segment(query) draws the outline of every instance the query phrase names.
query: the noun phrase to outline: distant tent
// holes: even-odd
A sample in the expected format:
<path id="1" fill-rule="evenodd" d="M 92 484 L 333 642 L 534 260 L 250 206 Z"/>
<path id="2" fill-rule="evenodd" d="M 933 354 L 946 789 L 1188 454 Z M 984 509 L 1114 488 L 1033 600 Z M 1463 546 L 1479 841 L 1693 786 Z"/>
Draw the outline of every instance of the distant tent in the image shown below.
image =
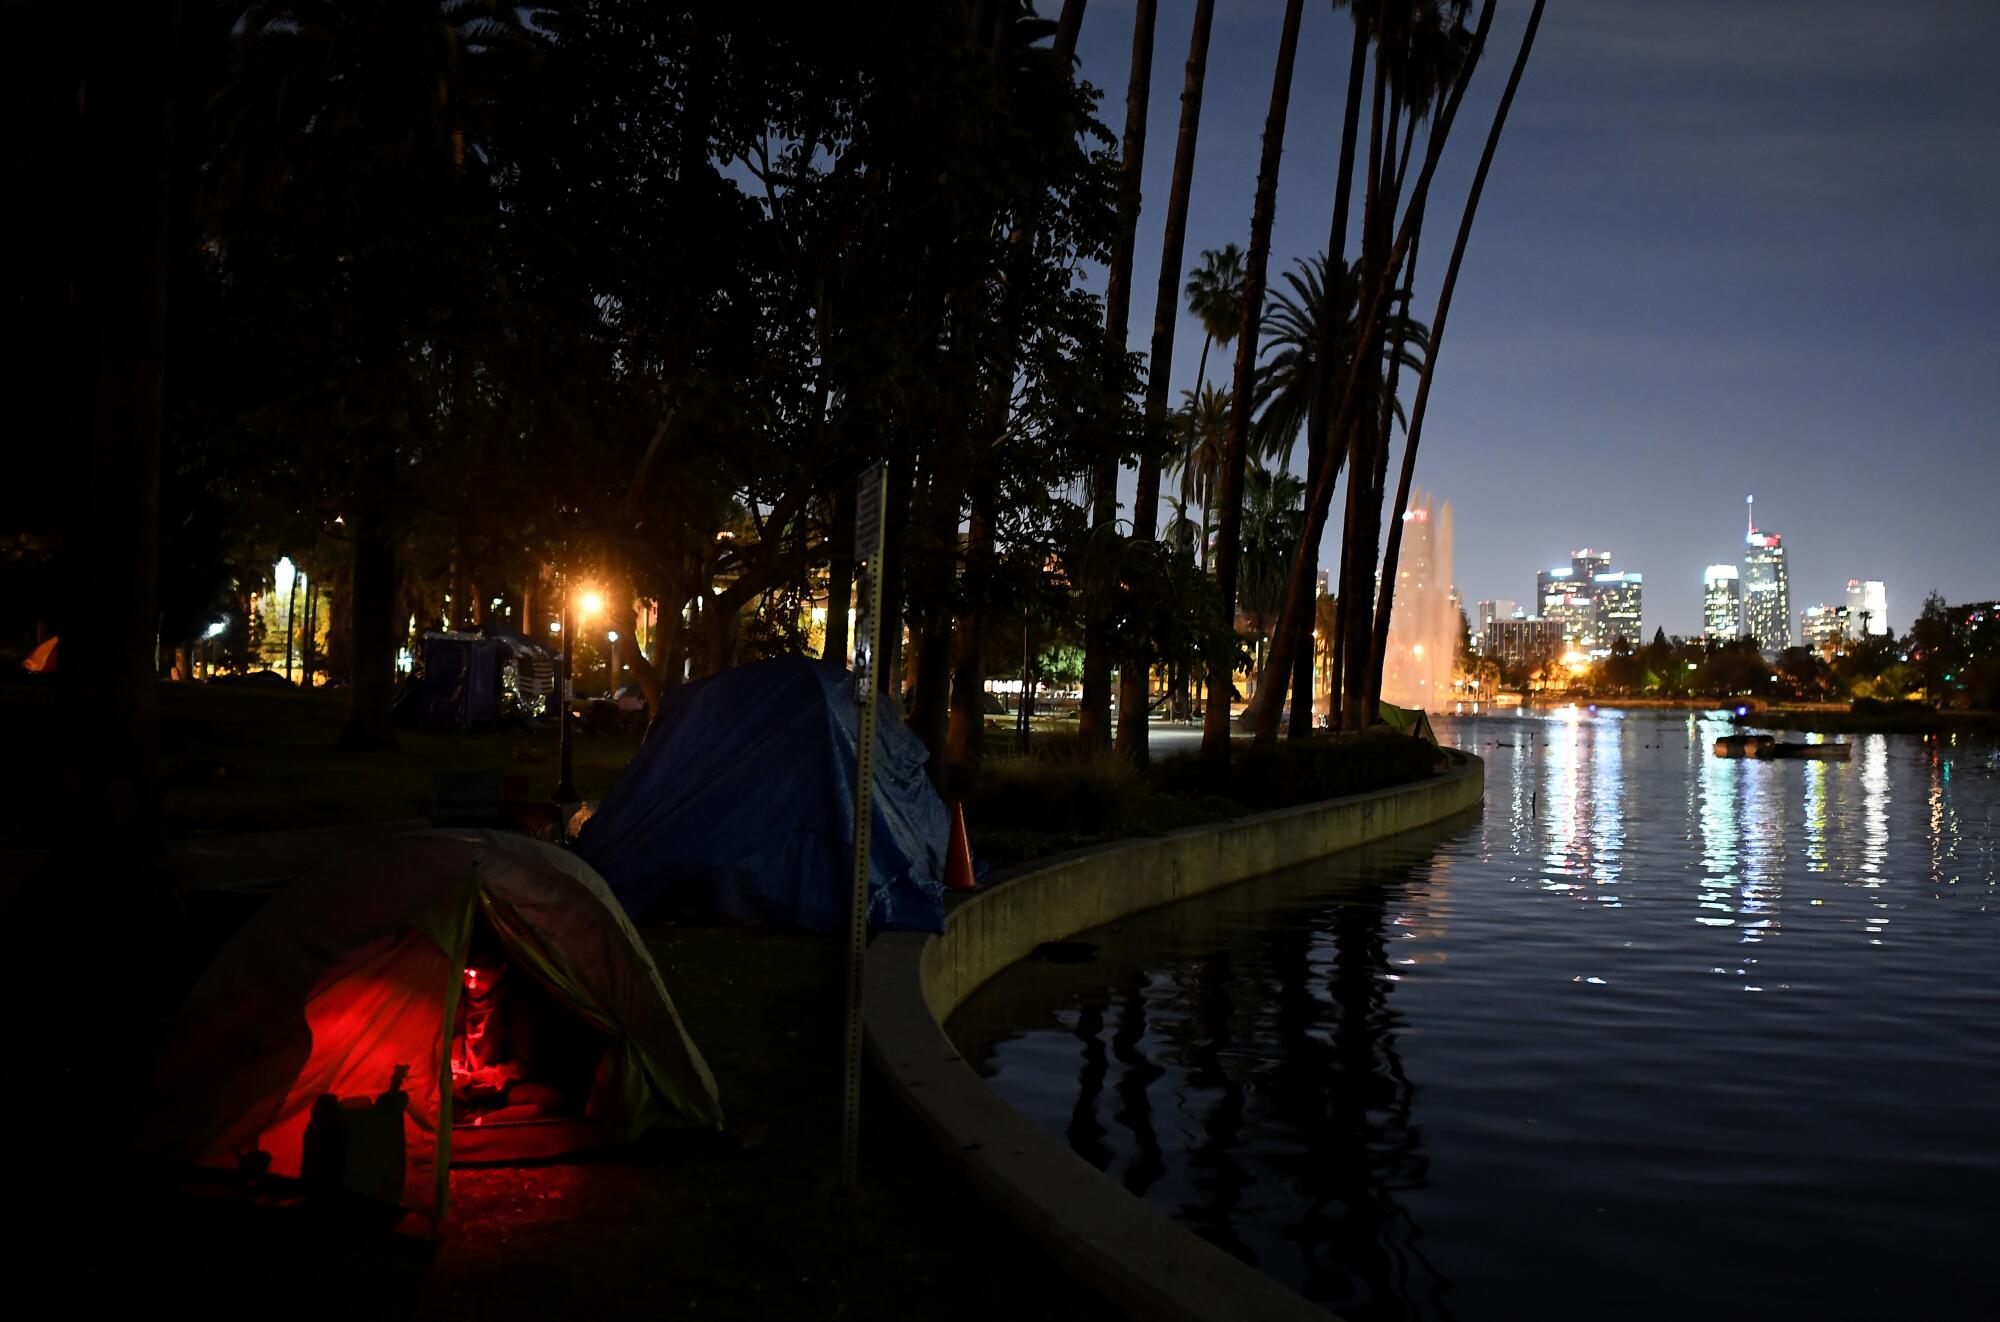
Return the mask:
<path id="1" fill-rule="evenodd" d="M 487 728 L 514 714 L 538 715 L 554 690 L 555 651 L 523 635 L 489 626 L 467 631 L 428 631 L 419 639 L 415 672 L 405 683 L 396 704 L 399 717 L 429 728 Z"/>
<path id="2" fill-rule="evenodd" d="M 664 1123 L 721 1124 L 714 1079 L 681 1025 L 648 952 L 601 879 L 571 854 L 525 837 L 482 831 L 427 831 L 398 836 L 347 852 L 308 872 L 256 913 L 207 970 L 171 1032 L 155 1101 L 139 1124 L 142 1148 L 194 1164 L 259 1171 L 376 1197 L 437 1219 L 446 1211 L 450 1162 L 543 1159 L 633 1137 Z"/>
<path id="3" fill-rule="evenodd" d="M 1386 702 L 1378 702 L 1378 710 L 1382 723 L 1398 733 L 1407 734 L 1434 744 L 1438 741 L 1425 710 L 1400 708 Z"/>
<path id="4" fill-rule="evenodd" d="M 36 647 L 22 663 L 23 669 L 31 673 L 55 673 L 57 668 L 59 639 L 55 636 L 51 636 Z"/>
<path id="5" fill-rule="evenodd" d="M 851 883 L 857 714 L 851 673 L 837 664 L 790 655 L 744 666 L 663 692 L 660 710 L 642 747 L 579 835 L 575 846 L 635 916 L 660 903 L 817 931 L 837 930 L 847 922 Z M 925 775 L 925 747 L 885 703 L 879 709 L 869 888 L 869 922 L 879 929 L 942 931 L 942 875 L 950 829 L 947 809 Z"/>

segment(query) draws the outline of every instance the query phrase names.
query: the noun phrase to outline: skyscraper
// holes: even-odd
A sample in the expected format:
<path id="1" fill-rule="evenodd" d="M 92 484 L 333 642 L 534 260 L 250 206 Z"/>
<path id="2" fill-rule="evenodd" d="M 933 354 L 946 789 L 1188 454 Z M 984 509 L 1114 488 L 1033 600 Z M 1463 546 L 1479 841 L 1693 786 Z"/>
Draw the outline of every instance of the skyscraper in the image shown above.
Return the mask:
<path id="1" fill-rule="evenodd" d="M 1823 653 L 1830 658 L 1850 636 L 1847 607 L 1822 604 L 1806 608 L 1802 614 L 1802 634 L 1804 646 Z"/>
<path id="2" fill-rule="evenodd" d="M 1594 646 L 1598 649 L 1610 649 L 1621 636 L 1634 649 L 1644 645 L 1642 598 L 1643 575 L 1637 572 L 1599 572 L 1593 576 L 1591 594 L 1594 625 Z"/>
<path id="3" fill-rule="evenodd" d="M 1787 563 L 1780 533 L 1759 532 L 1754 521 L 1754 496 L 1746 499 L 1748 526 L 1743 584 L 1745 632 L 1755 638 L 1760 649 L 1767 654 L 1774 654 L 1792 646 L 1793 637 L 1790 613 Z"/>
<path id="4" fill-rule="evenodd" d="M 1735 565 L 1715 564 L 1706 569 L 1704 577 L 1704 636 L 1712 645 L 1733 641 L 1743 635 L 1743 606 L 1739 574 Z"/>
<path id="5" fill-rule="evenodd" d="M 1639 646 L 1641 574 L 1611 571 L 1612 553 L 1586 548 L 1571 552 L 1569 565 L 1538 572 L 1534 615 L 1561 623 L 1567 648 L 1599 655 L 1607 654 L 1615 637 L 1623 633 L 1634 646 Z M 1601 591 L 1613 594 L 1609 606 L 1601 610 L 1598 599 Z"/>
<path id="6" fill-rule="evenodd" d="M 1537 573 L 1536 617 L 1559 622 L 1567 646 L 1578 649 L 1588 649 L 1594 621 L 1590 605 L 1589 580 L 1578 578 L 1573 567 L 1567 566 Z"/>
<path id="7" fill-rule="evenodd" d="M 1859 639 L 1865 633 L 1872 635 L 1886 635 L 1891 632 L 1887 615 L 1885 586 L 1881 580 L 1860 580 L 1850 579 L 1847 583 L 1846 627 L 1849 639 Z"/>
<path id="8" fill-rule="evenodd" d="M 1520 613 L 1516 602 L 1511 599 L 1494 599 L 1481 601 L 1476 604 L 1477 617 L 1474 621 L 1475 638 L 1482 639 L 1487 626 L 1497 621 L 1515 618 Z"/>

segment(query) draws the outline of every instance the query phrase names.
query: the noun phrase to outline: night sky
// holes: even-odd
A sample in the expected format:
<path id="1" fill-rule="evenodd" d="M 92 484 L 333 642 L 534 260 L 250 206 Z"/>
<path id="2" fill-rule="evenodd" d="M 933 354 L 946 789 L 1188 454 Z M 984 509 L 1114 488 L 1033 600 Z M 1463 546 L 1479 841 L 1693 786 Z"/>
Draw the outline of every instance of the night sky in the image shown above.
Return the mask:
<path id="1" fill-rule="evenodd" d="M 1482 203 L 1443 348 L 1416 481 L 1454 505 L 1457 582 L 1466 601 L 1507 596 L 1530 608 L 1534 573 L 1586 545 L 1613 551 L 1615 567 L 1645 574 L 1646 631 L 1699 632 L 1702 567 L 1742 559 L 1745 494 L 1755 494 L 1760 526 L 1783 533 L 1790 558 L 1793 613 L 1822 600 L 1840 605 L 1849 577 L 1885 579 L 1893 625 L 1905 629 L 1933 587 L 1953 602 L 2000 597 L 1999 454 L 1993 422 L 2000 383 L 2000 4 L 1977 0 L 1551 0 Z M 1282 6 L 1278 0 L 1218 0 L 1189 224 L 1187 265 L 1206 247 L 1245 243 Z M 1271 276 L 1326 244 L 1351 27 L 1325 0 L 1307 0 L 1276 219 Z M 1130 345 L 1146 349 L 1193 0 L 1161 0 Z M 1439 177 L 1418 286 L 1417 315 L 1429 321 L 1464 191 L 1531 5 L 1501 0 L 1492 40 Z M 1079 44 L 1082 75 L 1105 92 L 1101 118 L 1122 133 L 1133 0 L 1090 0 Z M 1175 348 L 1174 394 L 1192 383 L 1202 332 L 1184 313 Z M 1322 563 L 1337 559 L 1339 496 Z"/>

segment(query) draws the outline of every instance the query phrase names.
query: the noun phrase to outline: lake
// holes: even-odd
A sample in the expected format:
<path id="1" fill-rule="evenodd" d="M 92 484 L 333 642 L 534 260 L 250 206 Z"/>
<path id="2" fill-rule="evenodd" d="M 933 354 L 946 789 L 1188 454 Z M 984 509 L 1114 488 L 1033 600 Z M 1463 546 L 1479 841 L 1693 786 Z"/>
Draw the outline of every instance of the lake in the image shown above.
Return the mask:
<path id="1" fill-rule="evenodd" d="M 1855 737 L 1851 762 L 1718 760 L 1710 745 L 1731 728 L 1717 715 L 1568 709 L 1439 719 L 1439 738 L 1487 759 L 1485 808 L 1435 828 L 1121 921 L 1003 973 L 960 1008 L 948 1030 L 998 1094 L 1135 1194 L 1265 1272 L 1351 1319 L 1964 1315 L 1992 1308 L 2000 1240 L 2000 891 L 1995 890 L 2000 747 L 1898 736 Z"/>

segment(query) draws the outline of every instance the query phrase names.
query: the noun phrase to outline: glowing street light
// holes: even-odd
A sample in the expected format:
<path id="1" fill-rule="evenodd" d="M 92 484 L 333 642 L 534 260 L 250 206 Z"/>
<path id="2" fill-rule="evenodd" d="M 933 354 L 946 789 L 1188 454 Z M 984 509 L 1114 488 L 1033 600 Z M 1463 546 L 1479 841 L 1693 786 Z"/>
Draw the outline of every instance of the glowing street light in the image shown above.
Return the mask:
<path id="1" fill-rule="evenodd" d="M 598 589 L 586 587 L 579 593 L 572 587 L 565 593 L 559 630 L 562 640 L 561 665 L 557 684 L 559 781 L 552 797 L 558 809 L 558 832 L 566 835 L 565 807 L 577 799 L 572 776 L 572 756 L 570 694 L 573 671 L 574 617 L 588 618 L 604 610 L 605 599 Z"/>

